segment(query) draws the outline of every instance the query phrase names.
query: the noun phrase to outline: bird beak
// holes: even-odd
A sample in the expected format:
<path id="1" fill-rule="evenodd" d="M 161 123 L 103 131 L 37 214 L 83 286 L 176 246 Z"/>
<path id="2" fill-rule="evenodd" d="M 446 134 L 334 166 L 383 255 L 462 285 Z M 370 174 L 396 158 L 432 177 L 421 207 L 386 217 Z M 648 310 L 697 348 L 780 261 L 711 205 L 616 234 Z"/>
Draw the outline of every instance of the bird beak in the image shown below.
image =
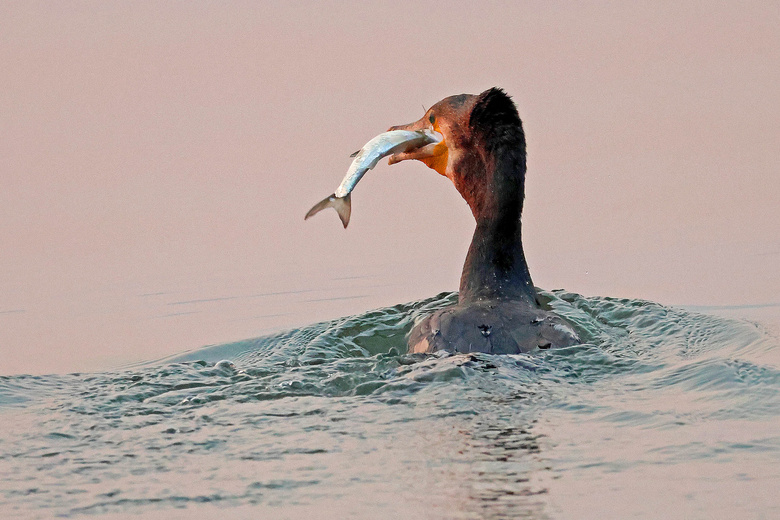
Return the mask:
<path id="1" fill-rule="evenodd" d="M 412 159 L 419 160 L 443 175 L 447 160 L 447 147 L 444 138 L 439 131 L 438 127 L 431 124 L 425 116 L 418 121 L 405 125 L 392 126 L 389 130 L 403 130 L 414 131 L 425 130 L 433 132 L 442 137 L 440 141 L 426 144 L 418 148 L 395 154 L 390 157 L 388 163 L 390 165 L 403 161 Z"/>

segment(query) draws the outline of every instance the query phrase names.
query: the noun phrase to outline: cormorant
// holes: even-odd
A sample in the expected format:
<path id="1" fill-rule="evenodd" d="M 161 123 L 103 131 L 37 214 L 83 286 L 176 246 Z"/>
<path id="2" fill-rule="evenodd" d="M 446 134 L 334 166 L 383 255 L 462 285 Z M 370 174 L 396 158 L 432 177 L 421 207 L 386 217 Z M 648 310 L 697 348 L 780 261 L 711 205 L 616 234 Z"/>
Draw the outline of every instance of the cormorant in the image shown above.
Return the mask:
<path id="1" fill-rule="evenodd" d="M 579 340 L 571 326 L 558 316 L 542 309 L 526 263 L 522 242 L 521 224 L 526 168 L 526 142 L 521 120 L 514 102 L 502 89 L 492 88 L 478 95 L 462 94 L 448 97 L 432 106 L 421 119 L 411 124 L 391 127 L 390 130 L 434 130 L 443 136 L 443 141 L 391 156 L 389 164 L 415 158 L 450 179 L 468 204 L 476 221 L 476 227 L 461 276 L 458 303 L 429 315 L 413 328 L 408 339 L 409 352 L 430 352 L 441 350 L 464 353 L 475 352 L 510 354 L 577 344 Z"/>

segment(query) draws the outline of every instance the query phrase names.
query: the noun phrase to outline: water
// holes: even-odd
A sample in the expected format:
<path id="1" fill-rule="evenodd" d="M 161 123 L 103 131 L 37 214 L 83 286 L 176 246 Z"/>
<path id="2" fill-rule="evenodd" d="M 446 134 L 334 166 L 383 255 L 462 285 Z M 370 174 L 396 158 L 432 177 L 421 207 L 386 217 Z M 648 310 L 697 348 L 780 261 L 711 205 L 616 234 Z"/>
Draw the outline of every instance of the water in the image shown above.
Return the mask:
<path id="1" fill-rule="evenodd" d="M 2 518 L 100 517 L 123 518 L 129 514 L 152 518 L 578 518 L 777 518 L 780 512 L 780 360 L 778 335 L 756 323 L 663 306 L 646 301 L 585 297 L 567 292 L 542 293 L 548 305 L 574 323 L 585 343 L 571 348 L 515 356 L 463 355 L 405 355 L 404 336 L 417 318 L 456 300 L 449 294 L 236 343 L 207 348 L 157 362 L 110 373 L 0 377 L 0 511 Z"/>

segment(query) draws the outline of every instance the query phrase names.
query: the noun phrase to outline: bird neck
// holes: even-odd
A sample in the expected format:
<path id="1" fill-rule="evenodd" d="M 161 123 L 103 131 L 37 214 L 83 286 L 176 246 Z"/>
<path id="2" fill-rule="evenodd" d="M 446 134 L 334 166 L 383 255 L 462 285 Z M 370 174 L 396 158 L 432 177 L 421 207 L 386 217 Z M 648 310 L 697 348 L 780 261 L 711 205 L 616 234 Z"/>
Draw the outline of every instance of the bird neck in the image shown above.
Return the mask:
<path id="1" fill-rule="evenodd" d="M 524 185 L 526 166 L 524 141 L 522 148 L 510 142 L 487 151 L 483 159 L 480 175 L 470 176 L 481 184 L 482 189 L 470 190 L 471 196 L 464 195 L 476 219 L 476 227 L 463 269 L 459 292 L 460 303 L 484 300 L 523 300 L 533 305 L 537 305 L 537 296 L 525 258 L 522 242 L 521 221 L 524 193 Z"/>

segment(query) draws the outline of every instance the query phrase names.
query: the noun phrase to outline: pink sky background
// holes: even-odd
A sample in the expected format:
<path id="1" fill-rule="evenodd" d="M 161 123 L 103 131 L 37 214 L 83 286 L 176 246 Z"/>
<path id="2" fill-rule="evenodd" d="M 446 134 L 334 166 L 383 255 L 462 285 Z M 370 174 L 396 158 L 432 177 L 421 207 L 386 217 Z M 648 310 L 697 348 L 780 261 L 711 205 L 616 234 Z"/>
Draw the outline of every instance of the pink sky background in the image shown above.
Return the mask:
<path id="1" fill-rule="evenodd" d="M 274 328 L 295 326 L 455 290 L 473 228 L 471 213 L 449 182 L 418 163 L 382 164 L 366 176 L 353 195 L 353 217 L 346 232 L 331 211 L 304 223 L 304 212 L 337 186 L 350 162 L 349 154 L 386 127 L 418 119 L 426 108 L 445 96 L 500 86 L 514 97 L 525 125 L 530 155 L 523 228 L 527 255 L 535 284 L 584 294 L 647 299 L 667 304 L 730 305 L 780 303 L 780 4 L 773 2 L 655 2 L 649 3 L 453 2 L 23 2 L 0 2 L 0 374 L 93 370 L 162 357 L 203 345 L 254 337 Z"/>

